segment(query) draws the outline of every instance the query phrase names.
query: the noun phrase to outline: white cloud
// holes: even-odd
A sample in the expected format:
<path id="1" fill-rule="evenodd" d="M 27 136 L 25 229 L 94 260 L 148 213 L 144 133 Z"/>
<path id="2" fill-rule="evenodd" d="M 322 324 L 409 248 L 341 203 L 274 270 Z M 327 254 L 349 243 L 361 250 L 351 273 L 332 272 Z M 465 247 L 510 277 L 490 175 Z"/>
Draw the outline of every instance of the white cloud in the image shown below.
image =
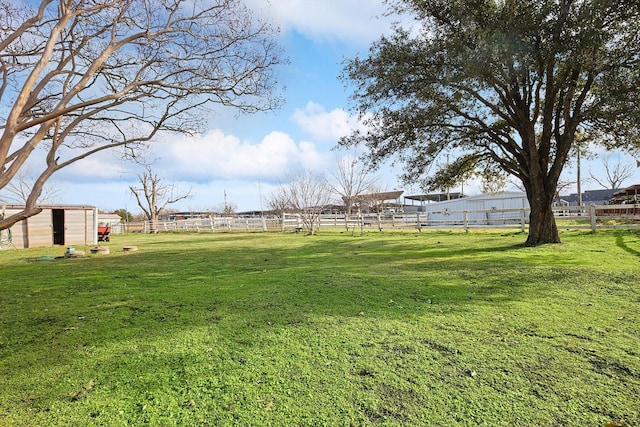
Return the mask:
<path id="1" fill-rule="evenodd" d="M 326 155 L 319 153 L 314 144 L 307 142 L 297 143 L 286 133 L 274 131 L 265 136 L 258 144 L 243 141 L 232 135 L 226 135 L 220 129 L 214 129 L 199 137 L 193 138 L 182 138 L 169 143 L 167 148 L 162 150 L 160 167 L 177 178 L 184 180 L 205 181 L 220 179 L 254 179 L 275 180 L 282 179 L 289 171 L 302 168 L 322 169 L 326 162 Z"/>
<path id="2" fill-rule="evenodd" d="M 151 164 L 151 169 L 166 180 L 177 181 L 208 181 L 218 179 L 273 179 L 282 176 L 290 169 L 313 164 L 309 159 L 322 163 L 324 157 L 316 151 L 315 145 L 304 142 L 297 144 L 287 133 L 272 131 L 256 144 L 241 140 L 234 135 L 226 134 L 221 129 L 214 129 L 197 137 L 177 136 L 161 136 L 150 146 L 149 151 L 140 152 Z M 132 162 L 126 162 L 120 159 L 117 150 L 97 153 L 70 165 L 55 175 L 64 180 L 86 182 L 112 180 L 136 180 L 136 175 L 142 168 Z"/>
<path id="3" fill-rule="evenodd" d="M 320 105 L 313 102 L 308 102 L 304 109 L 296 109 L 292 115 L 291 119 L 316 140 L 326 142 L 331 142 L 336 144 L 340 138 L 347 135 L 359 126 L 358 122 L 354 117 L 349 115 L 343 108 L 337 108 L 328 112 Z"/>
<path id="4" fill-rule="evenodd" d="M 292 29 L 312 39 L 317 39 L 347 41 L 352 43 L 367 44 L 380 37 L 383 33 L 387 33 L 394 19 L 382 15 L 388 10 L 381 0 L 274 0 L 265 4 L 264 0 L 246 0 L 247 5 L 257 13 L 268 16 L 285 32 Z"/>
<path id="5" fill-rule="evenodd" d="M 79 161 L 72 163 L 58 171 L 53 176 L 52 181 L 102 182 L 106 180 L 116 180 L 127 179 L 126 175 L 131 173 L 131 168 L 122 160 L 120 151 L 113 149 L 98 152 Z M 28 178 L 35 179 L 46 167 L 46 159 L 47 151 L 42 149 L 36 149 L 27 160 L 22 170 Z M 70 156 L 62 157 L 61 162 Z"/>
<path id="6" fill-rule="evenodd" d="M 286 181 L 288 174 L 303 170 L 322 171 L 331 167 L 331 154 L 319 151 L 315 143 L 308 141 L 296 141 L 287 133 L 275 131 L 270 132 L 257 143 L 242 140 L 219 129 L 213 129 L 205 134 L 191 138 L 185 136 L 159 137 L 143 155 L 148 159 L 159 159 L 150 166 L 165 182 L 192 189 L 193 199 L 182 202 L 180 208 L 211 207 L 222 202 L 224 190 L 228 193 L 230 202 L 236 203 L 241 210 L 257 209 L 261 201 L 260 190 L 265 197 L 273 184 Z M 53 176 L 53 180 L 64 189 L 64 195 L 55 202 L 75 204 L 89 204 L 108 210 L 126 206 L 133 211 L 137 209 L 128 187 L 137 184 L 136 176 L 141 170 L 141 166 L 121 160 L 118 150 L 98 153 L 64 168 Z"/>
<path id="7" fill-rule="evenodd" d="M 117 180 L 121 179 L 126 175 L 130 175 L 132 167 L 125 166 L 123 161 L 117 157 L 116 153 L 112 150 L 97 153 L 86 158 L 81 161 L 76 162 L 64 168 L 54 176 L 69 180 L 99 181 L 110 180 Z"/>

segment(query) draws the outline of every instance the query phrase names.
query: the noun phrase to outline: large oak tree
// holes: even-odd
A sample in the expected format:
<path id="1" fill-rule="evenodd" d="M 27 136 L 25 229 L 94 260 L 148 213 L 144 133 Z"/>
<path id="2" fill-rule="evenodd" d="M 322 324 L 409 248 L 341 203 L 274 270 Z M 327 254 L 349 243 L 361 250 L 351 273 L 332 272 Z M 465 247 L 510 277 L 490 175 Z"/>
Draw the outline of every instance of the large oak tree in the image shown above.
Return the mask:
<path id="1" fill-rule="evenodd" d="M 162 132 L 196 132 L 205 126 L 207 107 L 221 105 L 248 112 L 272 109 L 280 103 L 275 84 L 275 67 L 283 62 L 281 51 L 274 41 L 276 32 L 269 24 L 255 20 L 241 0 L 44 0 L 37 2 L 24 0 L 0 0 L 0 190 L 8 185 L 40 150 L 44 150 L 36 179 L 22 211 L 0 220 L 0 230 L 40 212 L 37 201 L 44 184 L 58 170 L 102 150 L 125 146 L 127 152 L 133 152 Z"/>
<path id="2" fill-rule="evenodd" d="M 369 147 L 368 157 L 375 163 L 394 156 L 406 165 L 405 179 L 415 182 L 416 177 L 426 177 L 428 189 L 446 186 L 470 170 L 500 170 L 522 182 L 531 207 L 529 234 L 526 245 L 560 242 L 552 210 L 553 195 L 577 134 L 587 132 L 592 140 L 609 148 L 637 149 L 640 118 L 638 105 L 640 46 L 640 3 L 636 0 L 398 0 L 391 3 L 391 11 L 413 15 L 415 27 L 406 29 L 397 26 L 393 35 L 381 38 L 371 46 L 368 56 L 351 59 L 346 64 L 342 77 L 347 85 L 353 85 L 355 107 L 369 128 L 341 140 L 343 145 L 364 143 Z M 446 163 L 437 160 L 445 154 L 456 159 Z"/>

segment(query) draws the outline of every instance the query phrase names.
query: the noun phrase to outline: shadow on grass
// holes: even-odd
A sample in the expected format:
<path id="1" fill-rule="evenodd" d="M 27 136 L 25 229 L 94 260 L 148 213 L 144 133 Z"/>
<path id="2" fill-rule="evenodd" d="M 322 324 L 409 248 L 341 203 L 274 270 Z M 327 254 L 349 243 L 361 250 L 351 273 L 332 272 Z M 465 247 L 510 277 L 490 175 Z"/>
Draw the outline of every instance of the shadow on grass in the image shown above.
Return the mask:
<path id="1" fill-rule="evenodd" d="M 632 248 L 627 245 L 624 238 L 623 233 L 619 232 L 620 233 L 616 233 L 616 246 L 625 251 L 633 255 L 640 256 L 640 251 L 637 250 Z"/>
<path id="2" fill-rule="evenodd" d="M 278 246 L 284 237 L 277 235 L 259 245 L 253 235 L 227 235 L 214 238 L 203 236 L 182 236 L 169 244 L 148 239 L 138 252 L 69 263 L 65 261 L 47 264 L 47 274 L 29 281 L 27 288 L 22 288 L 19 295 L 34 293 L 29 298 L 38 313 L 24 324 L 36 330 L 48 325 L 56 329 L 73 328 L 78 318 L 96 320 L 114 332 L 106 335 L 120 336 L 121 328 L 162 329 L 202 325 L 221 316 L 236 316 L 253 319 L 257 324 L 296 323 L 310 316 L 360 316 L 398 319 L 446 310 L 465 310 L 466 305 L 482 301 L 534 298 L 539 291 L 535 286 L 528 286 L 526 272 L 521 275 L 514 273 L 517 267 L 496 270 L 496 266 L 514 262 L 506 257 L 522 245 L 508 242 L 472 248 L 464 244 L 465 235 L 416 237 L 406 235 L 386 240 L 368 237 L 350 238 L 343 236 L 315 237 L 285 236 L 286 244 Z M 19 297 L 15 307 L 25 302 Z"/>
<path id="3" fill-rule="evenodd" d="M 179 249 L 164 249 L 151 252 L 138 252 L 108 259 L 95 260 L 84 270 L 67 277 L 66 294 L 61 298 L 78 298 L 78 305 L 88 304 L 95 310 L 112 312 L 127 327 L 145 321 L 144 327 L 155 327 L 154 319 L 164 319 L 156 327 L 165 328 L 175 321 L 175 327 L 181 327 L 181 322 L 206 324 L 213 316 L 235 316 L 254 319 L 258 323 L 296 323 L 309 316 L 363 316 L 401 319 L 430 312 L 465 310 L 467 305 L 482 301 L 513 300 L 536 297 L 540 290 L 528 283 L 527 270 L 520 274 L 512 259 L 502 258 L 521 246 L 509 244 L 478 248 L 468 248 L 456 241 L 440 242 L 436 240 L 419 247 L 407 247 L 402 241 L 380 242 L 376 240 L 338 239 L 315 240 L 307 237 L 298 247 L 237 247 L 239 240 L 234 238 L 234 246 L 224 246 L 220 241 L 186 252 Z M 190 315 L 180 315 L 181 310 L 188 310 Z M 241 236 L 250 243 L 251 236 Z"/>
<path id="4" fill-rule="evenodd" d="M 138 252 L 46 264 L 46 274 L 26 280 L 16 268 L 14 297 L 1 298 L 7 310 L 23 310 L 26 303 L 33 315 L 21 320 L 18 315 L 7 327 L 19 334 L 19 328 L 26 328 L 22 339 L 31 342 L 48 339 L 80 328 L 88 334 L 99 334 L 102 340 L 114 340 L 207 325 L 225 320 L 258 327 L 306 323 L 317 316 L 402 320 L 428 315 L 466 311 L 476 304 L 536 299 L 545 291 L 539 282 L 563 280 L 574 272 L 532 270 L 522 259 L 523 246 L 508 237 L 500 239 L 495 236 L 467 239 L 467 234 L 439 234 L 369 235 L 355 238 L 343 235 L 308 237 L 296 235 L 175 235 L 170 240 L 141 236 L 129 239 L 141 248 Z M 554 259 L 554 252 L 538 255 L 539 260 Z M 128 236 L 123 236 L 111 246 L 128 243 Z"/>
<path id="5" fill-rule="evenodd" d="M 178 236 L 174 241 L 131 240 L 141 248 L 138 252 L 49 264 L 35 279 L 29 266 L 12 267 L 0 294 L 0 322 L 6 333 L 0 340 L 1 377 L 28 381 L 18 403 L 44 413 L 51 404 L 84 407 L 69 397 L 91 378 L 97 378 L 97 392 L 123 402 L 126 416 L 142 425 L 147 396 L 157 393 L 167 394 L 192 410 L 186 390 L 207 392 L 210 406 L 222 414 L 237 403 L 218 403 L 220 394 L 231 400 L 250 382 L 256 387 L 246 389 L 261 399 L 269 379 L 275 384 L 290 373 L 286 387 L 305 386 L 304 376 L 297 382 L 297 369 L 309 362 L 309 372 L 329 371 L 328 377 L 346 377 L 345 383 L 336 382 L 335 391 L 350 384 L 374 382 L 379 361 L 399 360 L 416 369 L 415 378 L 424 378 L 422 369 L 442 359 L 444 370 L 452 367 L 453 381 L 476 381 L 462 361 L 455 339 L 471 334 L 478 305 L 492 305 L 477 325 L 500 321 L 512 301 L 536 300 L 545 295 L 545 283 L 586 283 L 577 268 L 564 268 L 556 251 L 532 249 L 495 236 L 467 241 L 465 235 L 434 235 L 414 236 L 407 234 L 399 237 L 371 238 L 280 236 Z M 489 338 L 548 341 L 518 333 L 515 338 L 502 330 Z M 524 331 L 538 331 L 522 317 L 507 318 Z M 315 382 L 320 393 L 324 388 L 324 377 Z M 408 398 L 400 387 L 397 394 L 405 403 Z M 527 256 L 536 256 L 537 265 L 527 263 Z M 33 371 L 41 376 L 29 385 Z M 505 341 L 489 341 L 493 344 L 511 346 Z M 431 350 L 423 354 L 418 341 Z M 428 331 L 428 322 L 439 325 Z M 326 403 L 333 403 L 331 394 L 326 396 Z M 257 408 L 264 415 L 266 403 Z M 38 384 L 50 394 L 38 392 Z"/>

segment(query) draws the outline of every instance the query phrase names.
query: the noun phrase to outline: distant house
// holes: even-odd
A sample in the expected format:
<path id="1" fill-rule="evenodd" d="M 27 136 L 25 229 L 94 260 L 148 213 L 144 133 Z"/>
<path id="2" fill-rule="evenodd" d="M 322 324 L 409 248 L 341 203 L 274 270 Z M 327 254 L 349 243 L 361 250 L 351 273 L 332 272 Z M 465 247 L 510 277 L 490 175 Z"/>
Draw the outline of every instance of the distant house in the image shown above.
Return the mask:
<path id="1" fill-rule="evenodd" d="M 609 200 L 611 199 L 615 192 L 620 191 L 617 189 L 601 189 L 597 190 L 587 190 L 582 193 L 582 205 L 603 205 L 608 204 Z M 568 202 L 569 206 L 578 206 L 578 193 L 574 193 L 567 196 L 561 196 L 561 199 Z"/>
<path id="2" fill-rule="evenodd" d="M 98 218 L 97 209 L 91 206 L 71 205 L 47 205 L 40 208 L 44 209 L 38 214 L 15 224 L 7 230 L 3 230 L 3 247 L 23 248 L 46 247 L 57 245 L 63 246 L 78 245 L 92 245 L 97 244 L 97 234 Z M 5 217 L 21 211 L 24 206 L 8 205 L 3 209 Z M 0 208 L 0 215 L 4 214 Z"/>

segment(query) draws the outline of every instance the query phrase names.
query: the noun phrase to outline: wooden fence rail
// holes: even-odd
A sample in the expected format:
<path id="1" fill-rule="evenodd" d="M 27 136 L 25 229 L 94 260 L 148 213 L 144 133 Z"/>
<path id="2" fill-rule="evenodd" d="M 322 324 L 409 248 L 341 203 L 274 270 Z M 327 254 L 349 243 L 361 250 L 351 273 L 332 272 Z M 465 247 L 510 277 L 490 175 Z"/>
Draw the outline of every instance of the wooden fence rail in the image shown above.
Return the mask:
<path id="1" fill-rule="evenodd" d="M 343 214 L 335 214 L 321 215 L 316 224 L 319 230 L 326 229 L 343 229 L 349 231 L 408 229 L 416 229 L 461 228 L 468 232 L 473 229 L 499 228 L 527 230 L 529 215 L 529 208 L 513 209 L 470 210 L 456 211 L 448 210 L 394 214 L 381 214 L 353 215 L 348 217 Z M 285 218 L 273 217 L 222 217 L 168 221 L 160 221 L 153 228 L 149 221 L 139 222 L 123 223 L 121 229 L 123 233 L 137 232 L 148 233 L 154 230 L 158 232 L 249 232 L 282 231 L 299 232 L 303 230 L 303 222 L 297 215 L 286 215 Z M 590 229 L 595 233 L 597 229 L 610 228 L 623 228 L 627 229 L 640 228 L 640 204 L 633 205 L 601 205 L 558 207 L 553 209 L 559 226 L 569 226 L 576 229 Z"/>

